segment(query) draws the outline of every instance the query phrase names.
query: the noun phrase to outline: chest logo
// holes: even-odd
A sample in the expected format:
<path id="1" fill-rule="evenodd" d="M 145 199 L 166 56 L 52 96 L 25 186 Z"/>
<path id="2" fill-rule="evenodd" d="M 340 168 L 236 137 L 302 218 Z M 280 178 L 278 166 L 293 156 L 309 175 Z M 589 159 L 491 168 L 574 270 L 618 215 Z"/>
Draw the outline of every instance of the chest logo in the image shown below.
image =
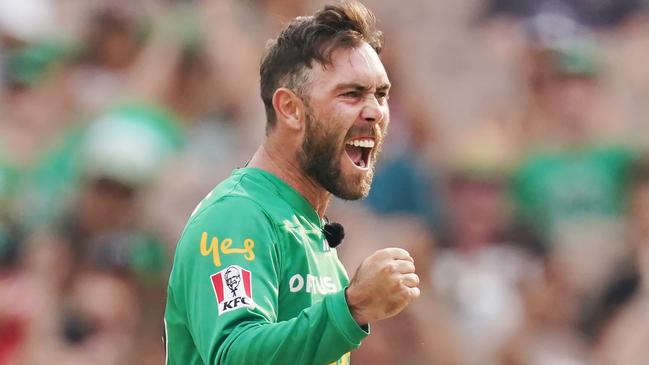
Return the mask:
<path id="1" fill-rule="evenodd" d="M 252 296 L 252 288 L 251 275 L 250 271 L 244 269 L 237 265 L 232 265 L 217 273 L 210 276 L 211 281 L 215 294 L 218 306 L 219 315 L 235 310 L 247 307 L 254 307 L 254 302 Z"/>
<path id="2" fill-rule="evenodd" d="M 289 288 L 290 292 L 294 293 L 302 291 L 309 293 L 323 294 L 323 295 L 335 293 L 340 290 L 337 284 L 332 277 L 326 276 L 321 277 L 309 274 L 307 274 L 305 278 L 302 274 L 294 274 L 289 280 Z"/>

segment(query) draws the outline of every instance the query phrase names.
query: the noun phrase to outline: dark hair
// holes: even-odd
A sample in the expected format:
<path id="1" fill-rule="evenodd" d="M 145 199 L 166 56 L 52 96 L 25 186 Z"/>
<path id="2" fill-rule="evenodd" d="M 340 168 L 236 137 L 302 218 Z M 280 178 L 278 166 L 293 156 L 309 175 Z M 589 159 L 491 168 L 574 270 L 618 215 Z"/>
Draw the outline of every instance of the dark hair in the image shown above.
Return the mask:
<path id="1" fill-rule="evenodd" d="M 356 1 L 345 1 L 335 5 L 327 5 L 321 10 L 311 16 L 297 17 L 284 28 L 276 39 L 270 40 L 261 62 L 260 72 L 261 84 L 261 97 L 264 103 L 267 119 L 267 132 L 275 126 L 276 116 L 272 103 L 273 94 L 278 87 L 285 87 L 291 89 L 299 95 L 304 96 L 304 88 L 308 81 L 308 74 L 304 71 L 311 68 L 314 60 L 324 66 L 331 64 L 331 55 L 337 49 L 358 47 L 362 42 L 366 42 L 379 54 L 382 46 L 381 39 L 382 33 L 376 29 L 374 14 L 362 4 Z"/>

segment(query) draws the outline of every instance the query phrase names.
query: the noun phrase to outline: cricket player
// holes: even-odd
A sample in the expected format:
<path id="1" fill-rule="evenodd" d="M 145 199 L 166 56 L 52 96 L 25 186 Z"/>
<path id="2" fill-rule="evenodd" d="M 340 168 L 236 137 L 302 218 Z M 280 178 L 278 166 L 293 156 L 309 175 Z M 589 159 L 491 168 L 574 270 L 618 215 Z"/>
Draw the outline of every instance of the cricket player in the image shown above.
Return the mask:
<path id="1" fill-rule="evenodd" d="M 169 282 L 165 317 L 167 365 L 227 364 L 322 365 L 350 363 L 350 353 L 369 333 L 369 324 L 396 315 L 420 294 L 413 260 L 407 251 L 397 248 L 381 249 L 365 259 L 350 282 L 334 248 L 326 240 L 323 231 L 326 221 L 324 217 L 331 194 L 350 201 L 366 197 L 369 191 L 375 165 L 389 122 L 388 97 L 391 83 L 379 58 L 381 42 L 373 14 L 360 3 L 351 1 L 325 7 L 313 15 L 293 19 L 268 46 L 260 67 L 261 93 L 267 116 L 265 139 L 245 168 L 238 169 L 205 197 L 192 214 L 179 241 Z"/>

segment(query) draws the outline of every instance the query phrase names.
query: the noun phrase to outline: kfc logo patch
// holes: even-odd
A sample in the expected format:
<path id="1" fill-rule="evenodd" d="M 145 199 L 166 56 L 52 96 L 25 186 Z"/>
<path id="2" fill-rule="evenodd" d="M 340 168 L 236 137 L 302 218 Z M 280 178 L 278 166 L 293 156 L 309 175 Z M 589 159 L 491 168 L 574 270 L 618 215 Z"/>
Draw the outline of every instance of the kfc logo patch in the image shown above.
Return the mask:
<path id="1" fill-rule="evenodd" d="M 244 269 L 237 265 L 232 265 L 210 277 L 215 293 L 218 305 L 218 309 L 219 315 L 234 310 L 246 307 L 253 307 L 254 303 L 252 299 L 251 276 L 250 271 Z"/>

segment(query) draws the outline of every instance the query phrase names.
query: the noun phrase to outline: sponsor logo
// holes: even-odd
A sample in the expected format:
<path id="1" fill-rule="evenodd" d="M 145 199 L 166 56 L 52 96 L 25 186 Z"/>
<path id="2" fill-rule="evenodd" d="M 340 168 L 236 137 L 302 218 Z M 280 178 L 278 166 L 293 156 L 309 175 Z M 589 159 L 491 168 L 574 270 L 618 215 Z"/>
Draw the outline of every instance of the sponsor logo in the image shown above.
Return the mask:
<path id="1" fill-rule="evenodd" d="M 305 277 L 300 274 L 294 274 L 289 280 L 289 290 L 294 293 L 299 292 L 304 290 L 308 293 L 327 294 L 338 292 L 340 289 L 336 282 L 332 277 L 326 276 L 320 277 L 309 274 Z"/>
<path id="2" fill-rule="evenodd" d="M 200 251 L 202 256 L 212 255 L 214 265 L 217 267 L 221 267 L 221 254 L 225 255 L 236 254 L 242 254 L 245 260 L 249 261 L 253 261 L 255 257 L 254 250 L 254 241 L 251 239 L 245 239 L 242 248 L 233 247 L 233 240 L 229 238 L 225 238 L 220 241 L 217 237 L 212 237 L 212 238 L 208 247 L 208 232 L 203 232 L 201 236 L 200 247 Z"/>
<path id="3" fill-rule="evenodd" d="M 238 309 L 249 307 L 253 307 L 254 303 L 252 298 L 251 275 L 250 271 L 244 269 L 237 265 L 232 265 L 210 277 L 215 293 L 218 306 L 219 315 Z"/>

